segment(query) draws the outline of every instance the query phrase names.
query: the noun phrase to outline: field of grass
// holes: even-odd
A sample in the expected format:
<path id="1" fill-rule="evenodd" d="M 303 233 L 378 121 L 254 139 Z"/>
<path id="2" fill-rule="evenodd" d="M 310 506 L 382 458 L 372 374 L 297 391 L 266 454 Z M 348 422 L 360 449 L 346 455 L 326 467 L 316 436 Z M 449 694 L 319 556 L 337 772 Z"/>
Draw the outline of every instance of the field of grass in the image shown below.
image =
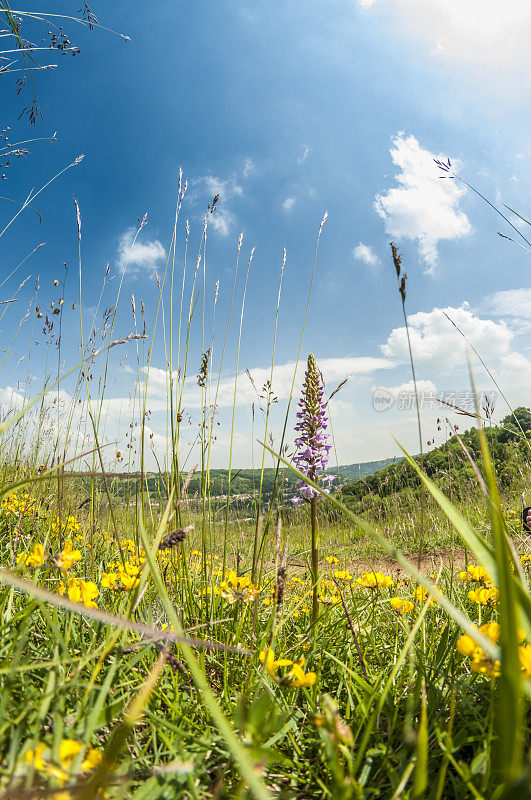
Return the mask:
<path id="1" fill-rule="evenodd" d="M 0 485 L 0 686 L 0 798 L 332 798 L 456 798 L 527 797 L 529 784 L 525 755 L 529 739 L 526 710 L 531 671 L 531 599 L 527 583 L 531 549 L 519 518 L 520 494 L 530 477 L 525 468 L 498 496 L 485 436 L 478 434 L 483 449 L 480 466 L 488 498 L 477 481 L 442 483 L 454 501 L 450 504 L 426 476 L 414 491 L 390 493 L 357 515 L 335 493 L 316 502 L 317 539 L 308 503 L 295 510 L 278 495 L 250 513 L 209 496 L 207 460 L 184 480 L 182 470 L 162 472 L 156 492 L 140 479 L 127 494 L 112 491 L 112 477 L 95 464 L 95 477 L 70 472 L 50 456 L 50 437 L 38 436 L 34 448 L 21 447 L 35 423 L 24 429 L 30 409 L 6 415 L 2 424 L 4 455 Z M 192 477 L 199 478 L 202 494 L 188 492 Z M 49 410 L 43 410 L 37 430 L 43 431 Z M 201 452 L 208 454 L 208 432 Z M 288 467 L 279 459 L 279 475 Z M 60 452 L 61 436 L 52 447 Z"/>
<path id="2" fill-rule="evenodd" d="M 498 430 L 478 405 L 474 431 L 448 441 L 445 449 L 404 460 L 341 491 L 327 485 L 334 447 L 320 362 L 304 350 L 305 334 L 325 216 L 318 230 L 314 264 L 304 294 L 304 309 L 289 397 L 282 407 L 274 393 L 277 330 L 285 257 L 279 272 L 269 378 L 257 391 L 253 470 L 239 470 L 232 461 L 238 423 L 237 385 L 242 337 L 262 334 L 245 326 L 245 297 L 254 248 L 245 266 L 239 238 L 227 319 L 215 320 L 218 289 L 207 295 L 206 238 L 219 195 L 213 197 L 198 233 L 181 219 L 187 186 L 181 173 L 164 274 L 155 274 L 159 295 L 147 326 L 144 304 L 123 296 L 128 263 L 114 284 L 105 272 L 98 308 L 85 308 L 82 215 L 76 200 L 79 294 L 73 305 L 79 328 L 65 315 L 65 279 L 53 281 L 54 298 L 46 317 L 37 299 L 4 346 L 11 347 L 28 316 L 42 332 L 38 351 L 24 353 L 28 384 L 20 388 L 0 418 L 0 800 L 124 798 L 134 800 L 269 800 L 399 800 L 531 800 L 531 592 L 529 586 L 531 540 L 521 521 L 522 498 L 531 483 L 529 428 L 512 411 Z M 227 463 L 221 471 L 211 467 L 219 423 L 218 393 L 230 335 L 235 398 L 226 435 Z M 130 347 L 134 393 L 111 437 L 105 421 L 112 403 L 111 376 Z M 147 396 L 156 352 L 167 402 L 165 452 L 154 447 Z M 184 439 L 185 392 L 192 386 L 202 399 L 192 447 Z M 406 282 L 398 252 L 392 244 L 391 276 L 395 268 L 406 332 Z M 65 337 L 79 342 L 79 363 L 64 365 L 62 347 Z M 0 3 L 13 35 L 24 48 L 18 24 L 6 3 Z M 44 378 L 41 392 L 30 381 L 35 357 Z M 0 235 L 27 209 L 38 192 L 32 193 Z M 363 474 L 355 465 L 342 471 L 343 480 Z M 85 24 L 95 24 L 85 3 Z M 147 223 L 143 217 L 130 247 Z"/>
<path id="3" fill-rule="evenodd" d="M 80 497 L 65 488 L 60 516 L 56 510 L 57 480 L 37 474 L 30 466 L 4 470 L 1 507 L 2 583 L 0 747 L 4 755 L 0 783 L 0 797 L 314 797 L 491 797 L 507 780 L 504 762 L 499 760 L 500 714 L 512 725 L 514 711 L 499 705 L 502 680 L 497 652 L 487 654 L 464 636 L 455 615 L 464 615 L 497 643 L 500 600 L 487 574 L 473 558 L 451 565 L 450 553 L 431 578 L 437 581 L 434 600 L 406 571 L 382 573 L 377 564 L 361 569 L 354 559 L 367 551 L 354 542 L 349 550 L 322 542 L 318 619 L 311 624 L 312 586 L 302 519 L 295 528 L 275 522 L 270 538 L 273 548 L 251 577 L 252 546 L 233 547 L 240 527 L 232 520 L 224 570 L 223 536 L 202 550 L 197 528 L 166 544 L 174 502 L 155 516 L 137 520 L 117 510 L 117 531 L 113 531 L 112 516 L 88 505 L 78 511 Z M 529 559 L 516 515 L 509 515 L 508 530 L 518 550 L 525 586 Z M 524 679 L 531 671 L 526 645 L 519 644 Z M 451 614 L 438 600 L 438 590 L 452 602 Z M 287 563 L 283 556 L 284 542 L 291 542 Z M 183 526 L 190 524 L 185 508 L 181 508 Z M 293 550 L 294 532 L 302 546 Z M 335 526 L 322 529 L 326 540 Z M 343 543 L 350 538 L 344 521 Z"/>
<path id="4" fill-rule="evenodd" d="M 286 457 L 293 396 L 288 403 L 278 453 L 264 444 L 262 466 L 253 476 L 257 493 L 252 503 L 231 502 L 230 479 L 237 470 L 228 463 L 226 497 L 211 492 L 210 455 L 216 431 L 216 390 L 205 354 L 197 381 L 204 396 L 196 464 L 186 476 L 180 465 L 181 398 L 188 360 L 188 337 L 195 311 L 195 277 L 188 307 L 171 293 L 165 300 L 170 317 L 168 341 L 186 341 L 176 371 L 168 354 L 168 423 L 170 447 L 153 483 L 146 476 L 146 371 L 138 360 L 136 416 L 129 425 L 142 433 L 131 443 L 130 468 L 135 474 L 124 493 L 115 482 L 116 462 L 106 460 L 100 430 L 111 350 L 136 338 L 113 339 L 112 322 L 98 351 L 81 336 L 83 361 L 69 371 L 78 377 L 70 406 L 58 401 L 52 375 L 44 392 L 5 411 L 0 427 L 3 457 L 0 478 L 0 798 L 248 798 L 506 798 L 530 796 L 526 754 L 529 742 L 527 710 L 531 673 L 531 597 L 527 579 L 531 548 L 520 521 L 521 494 L 529 482 L 526 432 L 515 427 L 517 467 L 498 486 L 488 448 L 494 441 L 492 431 L 476 430 L 472 475 L 432 470 L 437 454 L 426 457 L 426 474 L 417 458 L 386 468 L 409 472 L 409 484 L 387 493 L 388 478 L 370 478 L 381 494 L 327 493 L 322 454 L 327 437 L 315 438 L 328 408 L 313 355 L 308 358 L 304 393 L 300 401 L 295 456 Z M 279 490 L 291 469 L 304 499 L 298 508 Z M 268 442 L 272 398 L 267 394 L 261 439 Z M 277 464 L 263 480 L 267 456 Z M 77 470 L 80 454 L 89 468 Z"/>

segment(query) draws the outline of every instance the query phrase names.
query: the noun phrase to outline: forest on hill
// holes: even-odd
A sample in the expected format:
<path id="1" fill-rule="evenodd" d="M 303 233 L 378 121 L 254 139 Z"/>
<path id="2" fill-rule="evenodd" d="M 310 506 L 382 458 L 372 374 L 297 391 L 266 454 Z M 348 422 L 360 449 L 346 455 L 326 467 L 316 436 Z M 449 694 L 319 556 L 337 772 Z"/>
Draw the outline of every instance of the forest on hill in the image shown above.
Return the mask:
<path id="1" fill-rule="evenodd" d="M 502 485 L 509 486 L 516 480 L 523 478 L 531 463 L 531 412 L 529 408 L 519 407 L 501 421 L 499 425 L 491 425 L 484 429 L 498 479 Z M 482 472 L 480 439 L 478 429 L 473 427 L 449 438 L 447 442 L 422 455 L 423 469 L 443 490 L 453 486 L 465 492 L 471 481 L 478 482 L 474 469 L 464 449 Z M 420 481 L 417 474 L 404 459 L 361 479 L 342 487 L 342 499 L 355 503 L 359 511 L 366 505 L 372 506 L 380 500 L 395 495 L 414 495 L 420 490 Z M 415 459 L 419 464 L 422 458 L 416 455 Z"/>
<path id="2" fill-rule="evenodd" d="M 250 499 L 258 496 L 262 482 L 262 498 L 267 501 L 271 498 L 277 473 L 274 467 L 265 467 L 261 478 L 261 469 L 233 469 L 230 474 L 230 496 Z M 334 487 L 338 485 L 337 480 L 338 472 L 341 484 L 350 483 L 355 479 L 369 476 L 386 465 L 398 463 L 400 459 L 394 458 L 353 464 L 330 468 L 328 472 L 336 477 Z M 140 473 L 123 473 L 107 473 L 108 486 L 113 495 L 119 497 L 132 497 L 140 483 Z M 211 497 L 226 498 L 229 483 L 229 469 L 210 469 L 208 489 Z M 144 483 L 152 496 L 166 496 L 167 475 L 150 472 L 146 472 Z M 285 499 L 293 496 L 299 478 L 288 468 L 282 467 L 278 474 L 277 480 Z M 189 497 L 199 496 L 202 492 L 203 480 L 202 474 L 198 470 L 190 480 L 187 493 Z M 90 477 L 78 472 L 76 475 L 89 491 Z M 105 492 L 103 475 L 97 475 L 96 480 L 100 491 Z M 181 481 L 186 480 L 187 472 L 181 471 Z"/>

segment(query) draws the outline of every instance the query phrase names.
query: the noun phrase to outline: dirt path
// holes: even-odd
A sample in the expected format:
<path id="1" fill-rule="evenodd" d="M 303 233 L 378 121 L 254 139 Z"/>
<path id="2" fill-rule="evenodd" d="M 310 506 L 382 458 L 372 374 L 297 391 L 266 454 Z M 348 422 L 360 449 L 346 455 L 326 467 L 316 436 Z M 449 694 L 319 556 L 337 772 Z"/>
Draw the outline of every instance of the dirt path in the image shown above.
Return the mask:
<path id="1" fill-rule="evenodd" d="M 357 577 L 365 571 L 378 571 L 391 576 L 397 580 L 409 574 L 393 559 L 387 556 L 379 555 L 373 555 L 341 560 L 339 567 L 334 567 L 324 560 L 320 561 L 320 573 L 324 575 L 334 569 L 348 569 L 353 577 Z M 420 558 L 420 567 L 418 554 L 404 554 L 407 559 L 418 569 L 426 575 L 437 574 L 442 565 L 449 569 L 452 564 L 452 550 L 448 548 L 443 548 L 425 554 Z M 466 564 L 466 552 L 464 548 L 454 548 L 453 553 L 453 564 L 455 573 L 464 569 Z M 288 575 L 291 570 L 307 570 L 307 565 L 302 562 L 299 557 L 292 560 L 288 559 L 287 567 Z M 473 557 L 468 554 L 468 563 L 474 563 Z M 274 569 L 274 564 L 269 564 L 269 569 Z"/>
<path id="2" fill-rule="evenodd" d="M 397 578 L 409 574 L 397 562 L 387 556 L 376 556 L 372 557 L 360 557 L 351 560 L 347 567 L 351 573 L 359 573 L 365 571 L 379 571 Z M 452 550 L 445 548 L 425 554 L 420 558 L 420 566 L 418 554 L 404 554 L 413 565 L 423 573 L 429 575 L 438 573 L 439 569 L 443 566 L 449 569 L 452 564 Z M 453 553 L 453 562 L 454 572 L 461 571 L 466 565 L 466 552 L 464 548 L 454 548 Z M 467 563 L 471 563 L 470 554 Z"/>

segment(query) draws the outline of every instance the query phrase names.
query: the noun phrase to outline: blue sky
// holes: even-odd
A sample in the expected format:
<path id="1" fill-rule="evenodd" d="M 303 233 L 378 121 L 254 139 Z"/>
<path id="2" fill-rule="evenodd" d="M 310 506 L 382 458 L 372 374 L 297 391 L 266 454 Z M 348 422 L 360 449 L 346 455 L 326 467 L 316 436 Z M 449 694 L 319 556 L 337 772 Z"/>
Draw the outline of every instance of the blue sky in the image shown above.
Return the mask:
<path id="1" fill-rule="evenodd" d="M 44 118 L 34 129 L 17 119 L 22 103 L 7 75 L 2 82 L 2 123 L 12 125 L 12 139 L 57 134 L 57 141 L 32 143 L 30 155 L 11 164 L 2 195 L 20 201 L 82 153 L 86 157 L 38 197 L 34 204 L 44 219 L 28 208 L 1 239 L 5 275 L 39 243 L 46 242 L 2 289 L 9 295 L 28 274 L 32 276 L 1 322 L 5 341 L 10 341 L 40 275 L 40 303 L 43 308 L 58 294 L 52 283 L 69 263 L 61 354 L 66 367 L 79 360 L 77 302 L 77 236 L 73 195 L 78 199 L 83 221 L 83 318 L 88 326 L 108 263 L 112 280 L 105 290 L 103 306 L 112 306 L 137 218 L 148 212 L 148 220 L 131 255 L 124 279 L 116 332 L 125 336 L 133 330 L 130 297 L 145 301 L 148 330 L 154 321 L 158 292 L 153 270 L 162 275 L 171 237 L 179 166 L 188 182 L 176 247 L 177 274 L 181 276 L 185 219 L 190 221 L 189 268 L 193 268 L 206 205 L 219 190 L 219 207 L 209 221 L 206 262 L 208 317 L 210 321 L 216 281 L 220 281 L 213 371 L 219 370 L 219 353 L 231 292 L 238 235 L 244 234 L 234 316 L 221 381 L 219 438 L 212 463 L 226 465 L 241 294 L 250 248 L 255 247 L 246 300 L 239 372 L 250 369 L 258 385 L 268 377 L 279 276 L 284 246 L 287 253 L 280 309 L 274 387 L 279 397 L 272 428 L 278 434 L 298 347 L 317 232 L 326 210 L 303 352 L 314 351 L 331 390 L 347 375 L 350 381 L 330 404 L 340 463 L 383 458 L 398 452 L 389 432 L 416 452 L 416 417 L 404 400 L 410 389 L 401 308 L 389 251 L 391 238 L 400 246 L 408 279 L 407 304 L 419 381 L 427 399 L 423 411 L 425 440 L 445 436 L 434 420 L 447 414 L 428 397 L 468 390 L 466 355 L 461 339 L 439 309 L 446 309 L 492 368 L 512 403 L 527 404 L 531 385 L 528 338 L 531 315 L 530 255 L 496 234 L 511 229 L 460 183 L 440 180 L 432 156 L 450 156 L 459 173 L 499 205 L 503 202 L 529 215 L 527 190 L 531 169 L 529 82 L 524 70 L 531 12 L 523 0 L 501 10 L 496 3 L 465 0 L 458 5 L 436 0 L 342 0 L 270 3 L 221 0 L 188 4 L 153 0 L 147 17 L 144 3 L 117 1 L 92 5 L 101 23 L 132 37 L 127 43 L 109 33 L 66 27 L 83 52 L 74 58 L 45 52 L 41 63 L 59 63 L 60 70 L 38 73 L 37 85 Z M 20 328 L 0 380 L 5 397 L 30 374 L 34 391 L 57 365 L 55 352 L 47 364 L 32 314 Z M 124 349 L 114 355 L 106 435 L 122 442 L 129 394 L 134 392 L 136 347 L 128 344 L 128 363 L 123 363 Z M 163 338 L 160 318 L 149 385 L 150 427 L 161 454 L 165 445 L 165 399 Z M 252 386 L 243 374 L 239 385 L 234 463 L 248 466 L 259 430 L 251 431 Z M 201 325 L 198 317 L 192 328 L 190 376 L 197 372 L 201 357 Z M 185 406 L 191 417 L 190 442 L 200 413 L 193 382 L 185 392 Z M 374 387 L 382 387 L 392 400 L 386 413 L 373 410 Z M 68 14 L 68 4 L 58 1 L 35 5 L 37 10 Z M 494 389 L 476 361 L 474 371 L 482 390 Z M 14 205 L 3 199 L 0 210 L 5 225 Z M 35 342 L 30 367 L 24 358 L 30 341 Z M 72 395 L 73 382 L 64 382 L 65 399 Z M 507 413 L 498 396 L 495 417 Z"/>

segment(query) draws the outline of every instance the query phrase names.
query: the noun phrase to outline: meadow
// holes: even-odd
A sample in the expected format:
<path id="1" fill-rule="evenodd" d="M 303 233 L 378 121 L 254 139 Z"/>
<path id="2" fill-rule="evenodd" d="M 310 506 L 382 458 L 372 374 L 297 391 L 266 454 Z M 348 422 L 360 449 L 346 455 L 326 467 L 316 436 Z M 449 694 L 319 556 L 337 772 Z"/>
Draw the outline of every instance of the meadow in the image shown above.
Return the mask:
<path id="1" fill-rule="evenodd" d="M 521 465 L 498 482 L 488 447 L 495 442 L 478 406 L 475 430 L 447 444 L 463 454 L 470 471 L 438 474 L 433 453 L 386 467 L 415 481 L 392 493 L 386 471 L 365 480 L 381 487 L 366 506 L 359 484 L 340 493 L 324 472 L 330 452 L 326 396 L 316 360 L 309 355 L 294 432 L 295 388 L 286 407 L 284 431 L 278 446 L 262 444 L 262 467 L 253 476 L 257 494 L 243 509 L 230 499 L 232 464 L 228 464 L 222 501 L 210 481 L 210 456 L 216 433 L 216 390 L 209 350 L 191 356 L 188 344 L 195 313 L 208 314 L 208 299 L 195 288 L 205 264 L 203 233 L 188 298 L 169 257 L 166 275 L 158 279 L 167 328 L 165 341 L 183 346 L 167 353 L 169 447 L 154 483 L 146 477 L 147 435 L 131 439 L 129 458 L 135 477 L 118 484 L 106 457 L 99 428 L 106 409 L 106 378 L 114 348 L 149 343 L 145 365 L 138 359 L 136 411 L 130 429 L 145 425 L 149 357 L 158 330 L 137 332 L 114 340 L 112 315 L 105 311 L 100 329 L 95 321 L 87 342 L 80 326 L 82 362 L 64 373 L 77 379 L 69 405 L 54 394 L 64 378 L 60 372 L 42 392 L 2 413 L 1 526 L 0 798 L 373 798 L 508 798 L 529 796 L 527 707 L 531 674 L 531 596 L 527 582 L 531 551 L 520 518 L 520 495 L 529 482 L 525 415 L 509 415 L 499 431 L 509 430 L 514 445 L 495 462 Z M 181 397 L 191 362 L 202 365 L 195 380 L 204 397 L 197 463 L 187 472 L 180 467 Z M 266 387 L 261 441 L 268 441 L 272 386 Z M 287 473 L 298 482 L 299 504 L 282 494 Z M 79 441 L 93 467 L 79 471 Z M 295 449 L 288 457 L 286 443 L 296 436 Z M 57 341 L 48 335 L 50 360 Z M 171 246 L 177 243 L 177 217 Z M 267 493 L 261 476 L 267 468 Z"/>
<path id="2" fill-rule="evenodd" d="M 245 299 L 254 251 L 238 239 L 226 320 L 216 318 L 219 282 L 213 290 L 206 235 L 221 198 L 213 196 L 198 230 L 185 219 L 187 184 L 181 171 L 165 269 L 150 276 L 159 293 L 154 309 L 126 294 L 127 259 L 116 277 L 106 268 L 96 309 L 85 303 L 84 286 L 95 274 L 84 266 L 83 213 L 75 199 L 78 295 L 72 305 L 65 303 L 68 269 L 45 288 L 38 285 L 27 311 L 16 321 L 11 304 L 21 296 L 25 280 L 12 292 L 13 272 L 2 277 L 2 290 L 12 295 L 0 305 L 4 339 L 1 373 L 27 325 L 32 330 L 23 368 L 27 376 L 0 411 L 0 800 L 126 798 L 137 800 L 293 799 L 505 800 L 531 798 L 530 728 L 531 670 L 531 543 L 520 514 L 531 480 L 531 412 L 509 407 L 501 424 L 493 425 L 492 410 L 477 393 L 475 413 L 442 407 L 440 417 L 463 415 L 471 427 L 462 433 L 449 419 L 446 444 L 427 453 L 418 411 L 418 449 L 373 474 L 344 466 L 334 481 L 335 444 L 328 402 L 343 386 L 325 387 L 317 355 L 305 352 L 305 336 L 326 213 L 318 227 L 314 260 L 301 291 L 303 311 L 288 399 L 275 396 L 277 339 L 286 253 L 277 272 L 278 300 L 271 312 L 272 341 L 269 380 L 257 387 L 253 413 L 254 468 L 234 464 L 233 447 L 243 407 L 238 402 L 241 344 L 246 336 L 263 336 L 246 316 Z M 219 382 L 229 367 L 234 377 L 232 416 L 223 431 L 229 455 L 223 469 L 212 469 L 219 428 Z M 129 352 L 133 391 L 112 431 L 113 377 L 124 363 Z M 166 398 L 165 435 L 154 440 L 148 391 L 155 369 Z M 406 277 L 398 249 L 391 243 L 389 273 L 408 332 Z M 81 156 L 37 191 L 32 191 L 0 233 L 19 227 L 39 194 L 82 160 Z M 24 57 L 33 52 L 7 3 L 0 2 L 10 35 Z M 78 54 L 67 35 L 48 32 L 42 40 L 48 48 Z M 201 396 L 199 420 L 189 421 L 185 399 L 191 388 Z M 91 29 L 99 25 L 85 2 L 78 22 Z M 64 364 L 64 349 L 77 339 L 79 362 Z M 5 128 L 0 155 L 27 155 L 9 142 Z M 40 114 L 37 95 L 22 112 L 34 123 Z M 144 216 L 130 242 L 130 255 L 148 220 Z M 450 160 L 433 166 L 452 179 Z M 412 377 L 416 390 L 415 355 L 410 346 Z M 34 371 L 45 376 L 39 389 L 31 378 Z M 493 377 L 476 349 L 476 361 Z"/>

